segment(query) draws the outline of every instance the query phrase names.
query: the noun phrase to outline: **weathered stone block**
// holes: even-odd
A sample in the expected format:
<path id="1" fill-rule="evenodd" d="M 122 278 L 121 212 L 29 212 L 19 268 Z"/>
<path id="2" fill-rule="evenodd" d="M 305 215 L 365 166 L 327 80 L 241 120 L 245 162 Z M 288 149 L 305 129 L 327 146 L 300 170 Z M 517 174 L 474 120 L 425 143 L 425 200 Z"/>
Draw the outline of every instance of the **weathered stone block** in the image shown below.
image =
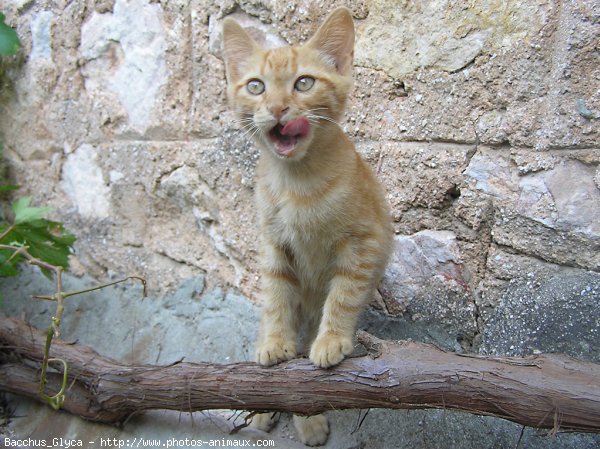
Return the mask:
<path id="1" fill-rule="evenodd" d="M 445 1 L 436 1 L 425 4 L 411 3 L 400 5 L 393 1 L 381 0 L 370 3 L 368 20 L 359 27 L 356 58 L 359 65 L 383 69 L 394 77 L 401 78 L 406 75 L 424 68 L 440 69 L 447 72 L 455 72 L 467 66 L 482 52 L 490 52 L 509 47 L 536 35 L 547 21 L 548 5 L 539 4 L 513 3 L 500 11 L 492 5 L 479 4 L 464 8 L 453 8 Z"/>
<path id="2" fill-rule="evenodd" d="M 121 132 L 128 131 L 142 135 L 156 122 L 155 109 L 168 81 L 168 74 L 166 62 L 166 32 L 162 18 L 162 7 L 158 4 L 151 4 L 144 0 L 136 0 L 132 2 L 117 0 L 111 12 L 99 14 L 94 11 L 83 25 L 81 31 L 81 69 L 84 77 L 87 94 L 103 102 L 118 103 L 124 111 L 126 123 Z M 111 121 L 116 121 L 117 117 L 111 117 Z"/>
<path id="3" fill-rule="evenodd" d="M 466 186 L 463 190 L 463 199 L 468 188 L 490 198 L 494 212 L 494 222 L 492 232 L 493 241 L 550 262 L 596 270 L 600 267 L 597 252 L 599 243 L 598 226 L 600 219 L 600 191 L 594 183 L 595 168 L 570 157 L 575 156 L 586 162 L 596 157 L 586 152 L 564 156 L 554 155 L 544 159 L 534 155 L 525 156 L 521 152 L 513 158 L 501 151 L 482 148 L 473 157 L 464 173 Z"/>
<path id="4" fill-rule="evenodd" d="M 597 305 L 600 300 L 600 277 L 598 273 L 586 272 L 579 270 L 538 277 L 532 273 L 527 277 L 508 282 L 502 292 L 500 301 L 486 324 L 481 351 L 487 354 L 521 356 L 544 352 L 557 352 L 592 361 L 600 362 L 600 310 Z"/>
<path id="5" fill-rule="evenodd" d="M 462 335 L 467 338 L 472 338 L 476 331 L 475 309 L 468 283 L 469 274 L 464 270 L 455 234 L 449 231 L 423 231 L 410 236 L 396 236 L 394 249 L 390 263 L 380 286 L 380 290 L 386 313 L 393 316 L 401 316 L 412 321 L 425 323 L 432 328 L 443 327 L 455 336 Z"/>
<path id="6" fill-rule="evenodd" d="M 63 167 L 61 186 L 79 214 L 84 218 L 90 220 L 97 220 L 107 218 L 110 214 L 111 209 L 109 188 L 105 179 L 102 169 L 98 164 L 98 154 L 96 148 L 90 145 L 82 145 L 66 158 Z"/>
<path id="7" fill-rule="evenodd" d="M 470 153 L 475 149 L 471 146 L 446 143 L 424 143 L 381 141 L 362 141 L 357 143 L 357 149 L 370 163 L 385 186 L 392 206 L 395 221 L 399 222 L 403 233 L 410 233 L 409 224 L 404 225 L 404 212 L 413 208 L 434 209 L 443 209 L 451 199 L 460 195 L 459 188 L 462 182 L 462 172 L 467 166 Z"/>

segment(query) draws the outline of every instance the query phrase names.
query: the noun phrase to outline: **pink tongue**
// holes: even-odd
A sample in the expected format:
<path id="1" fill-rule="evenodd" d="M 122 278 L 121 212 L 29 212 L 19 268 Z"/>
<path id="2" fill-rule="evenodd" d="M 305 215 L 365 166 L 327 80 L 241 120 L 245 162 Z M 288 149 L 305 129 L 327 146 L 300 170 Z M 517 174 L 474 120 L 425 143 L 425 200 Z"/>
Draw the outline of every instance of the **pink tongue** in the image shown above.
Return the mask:
<path id="1" fill-rule="evenodd" d="M 308 119 L 303 117 L 296 119 L 289 122 L 280 130 L 281 134 L 285 136 L 304 137 L 308 134 L 310 126 Z"/>

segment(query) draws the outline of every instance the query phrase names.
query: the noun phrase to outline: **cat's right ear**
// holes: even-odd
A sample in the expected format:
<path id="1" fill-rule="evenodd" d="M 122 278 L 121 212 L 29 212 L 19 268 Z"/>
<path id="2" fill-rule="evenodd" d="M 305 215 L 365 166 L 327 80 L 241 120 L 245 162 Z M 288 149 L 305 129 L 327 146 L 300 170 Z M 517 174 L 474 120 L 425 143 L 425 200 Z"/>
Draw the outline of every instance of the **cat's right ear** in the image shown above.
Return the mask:
<path id="1" fill-rule="evenodd" d="M 227 76 L 228 82 L 234 82 L 238 80 L 244 72 L 244 67 L 249 58 L 258 48 L 258 46 L 246 31 L 232 18 L 226 18 L 223 23 L 223 45 Z"/>

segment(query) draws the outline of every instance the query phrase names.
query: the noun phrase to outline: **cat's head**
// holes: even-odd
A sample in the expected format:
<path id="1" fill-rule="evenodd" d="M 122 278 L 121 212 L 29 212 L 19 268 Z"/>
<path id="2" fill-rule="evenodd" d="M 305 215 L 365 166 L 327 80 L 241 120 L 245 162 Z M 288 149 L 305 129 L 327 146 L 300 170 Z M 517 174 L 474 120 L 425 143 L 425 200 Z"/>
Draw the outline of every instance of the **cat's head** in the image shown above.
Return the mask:
<path id="1" fill-rule="evenodd" d="M 321 135 L 331 131 L 330 126 L 336 126 L 343 113 L 347 96 L 352 84 L 351 72 L 353 59 L 354 29 L 351 13 L 347 8 L 338 8 L 331 13 L 312 38 L 304 46 L 265 49 L 258 45 L 240 25 L 232 19 L 225 19 L 223 26 L 224 51 L 228 84 L 228 97 L 243 127 L 261 144 L 283 160 L 299 160 L 305 155 L 312 142 Z"/>

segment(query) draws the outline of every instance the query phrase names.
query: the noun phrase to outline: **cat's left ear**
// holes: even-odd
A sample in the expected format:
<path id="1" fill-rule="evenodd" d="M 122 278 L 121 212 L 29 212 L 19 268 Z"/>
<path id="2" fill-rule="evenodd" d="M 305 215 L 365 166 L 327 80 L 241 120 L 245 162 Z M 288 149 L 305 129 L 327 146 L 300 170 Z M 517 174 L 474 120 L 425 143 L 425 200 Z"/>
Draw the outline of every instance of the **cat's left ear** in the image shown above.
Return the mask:
<path id="1" fill-rule="evenodd" d="M 244 68 L 245 64 L 251 56 L 259 47 L 246 31 L 233 19 L 227 18 L 223 23 L 223 47 L 228 81 L 233 82 L 237 81 L 244 72 Z"/>
<path id="2" fill-rule="evenodd" d="M 325 20 L 313 37 L 307 42 L 306 46 L 318 50 L 329 60 L 334 63 L 336 68 L 339 73 L 345 76 L 349 75 L 351 71 L 353 60 L 354 41 L 355 37 L 353 20 L 350 10 L 344 7 L 341 7 L 334 10 Z"/>

